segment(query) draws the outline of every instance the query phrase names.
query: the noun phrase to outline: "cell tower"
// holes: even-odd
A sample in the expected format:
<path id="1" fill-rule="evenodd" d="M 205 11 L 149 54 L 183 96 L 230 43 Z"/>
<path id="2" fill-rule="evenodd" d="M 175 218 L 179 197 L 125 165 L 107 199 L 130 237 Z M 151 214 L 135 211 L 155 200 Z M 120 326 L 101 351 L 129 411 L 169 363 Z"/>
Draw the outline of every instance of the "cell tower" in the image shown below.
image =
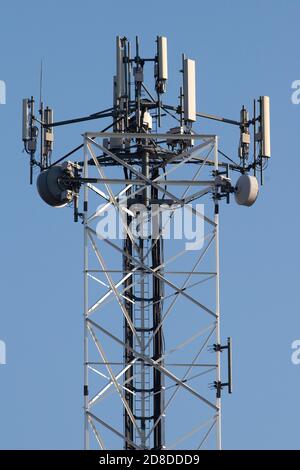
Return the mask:
<path id="1" fill-rule="evenodd" d="M 239 121 L 197 112 L 196 107 L 196 62 L 183 54 L 178 103 L 171 105 L 164 101 L 168 78 L 167 37 L 157 36 L 155 57 L 146 58 L 141 55 L 139 41 L 136 37 L 134 55 L 129 40 L 125 37 L 116 39 L 116 74 L 113 78 L 113 107 L 84 117 L 55 122 L 52 110 L 40 103 L 38 117 L 35 112 L 33 98 L 23 100 L 23 139 L 26 152 L 30 155 L 30 182 L 34 167 L 41 169 L 36 182 L 39 194 L 49 206 L 58 207 L 73 205 L 75 222 L 82 221 L 84 236 L 84 448 L 185 449 L 221 448 L 221 396 L 224 389 L 232 392 L 231 339 L 221 341 L 220 324 L 220 299 L 219 208 L 224 199 L 228 204 L 233 196 L 239 205 L 250 206 L 255 202 L 266 165 L 270 156 L 270 130 L 269 97 L 263 96 L 254 100 L 252 119 L 243 105 Z M 101 131 L 84 132 L 82 144 L 52 163 L 54 128 L 71 124 L 110 117 L 112 123 Z M 218 148 L 218 136 L 198 134 L 195 129 L 197 119 L 209 119 L 237 127 L 239 140 L 237 162 Z M 154 87 L 150 91 L 145 84 L 149 65 L 154 73 Z M 75 162 L 69 159 L 76 153 L 81 155 Z M 239 177 L 234 185 L 231 176 L 237 173 Z M 224 360 L 227 365 L 224 374 L 220 369 Z"/>

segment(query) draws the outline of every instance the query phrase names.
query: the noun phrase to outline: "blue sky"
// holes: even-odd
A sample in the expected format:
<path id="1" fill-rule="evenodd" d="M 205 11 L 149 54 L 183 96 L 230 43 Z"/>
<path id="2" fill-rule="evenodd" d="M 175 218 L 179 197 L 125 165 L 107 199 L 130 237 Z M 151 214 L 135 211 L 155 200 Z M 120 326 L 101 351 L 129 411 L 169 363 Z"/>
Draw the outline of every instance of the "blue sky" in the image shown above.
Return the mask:
<path id="1" fill-rule="evenodd" d="M 168 36 L 170 69 L 168 100 L 175 102 L 181 51 L 197 60 L 198 110 L 238 119 L 241 105 L 251 106 L 253 98 L 263 94 L 271 97 L 272 141 L 272 156 L 259 199 L 250 210 L 232 205 L 222 208 L 221 249 L 221 283 L 222 337 L 232 336 L 234 343 L 234 395 L 224 398 L 223 417 L 223 444 L 226 449 L 295 449 L 299 448 L 299 409 L 300 367 L 291 363 L 291 342 L 300 338 L 298 281 L 299 250 L 298 181 L 297 170 L 299 139 L 300 106 L 291 103 L 291 83 L 300 78 L 298 45 L 300 5 L 298 1 L 253 0 L 250 4 L 234 1 L 153 1 L 144 8 L 142 2 L 53 1 L 50 7 L 36 1 L 2 0 L 1 6 L 0 53 L 0 80 L 5 80 L 7 88 L 7 104 L 0 106 L 0 153 L 2 161 L 1 303 L 0 338 L 7 344 L 7 365 L 0 367 L 0 449 L 53 448 L 80 448 L 82 444 L 82 359 L 81 288 L 82 238 L 81 227 L 73 224 L 71 210 L 55 211 L 45 206 L 28 182 L 28 167 L 26 155 L 22 153 L 21 130 L 21 99 L 32 94 L 38 96 L 40 60 L 44 62 L 44 98 L 54 108 L 57 119 L 84 115 L 111 106 L 111 78 L 114 71 L 115 35 L 125 35 L 133 40 L 136 34 L 140 35 L 144 54 L 152 54 L 155 37 L 159 34 Z M 239 142 L 235 130 L 216 123 L 200 121 L 197 125 L 198 132 L 219 134 L 221 149 L 234 156 Z M 56 134 L 55 157 L 79 144 L 83 129 L 93 128 L 89 125 L 72 127 Z"/>

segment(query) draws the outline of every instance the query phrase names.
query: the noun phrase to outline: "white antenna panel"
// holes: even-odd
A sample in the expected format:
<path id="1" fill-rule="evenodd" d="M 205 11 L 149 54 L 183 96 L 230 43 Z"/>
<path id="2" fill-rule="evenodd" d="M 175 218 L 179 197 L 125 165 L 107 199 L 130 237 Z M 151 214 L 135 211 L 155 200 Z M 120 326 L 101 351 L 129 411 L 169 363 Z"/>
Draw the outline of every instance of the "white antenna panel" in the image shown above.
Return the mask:
<path id="1" fill-rule="evenodd" d="M 191 59 L 184 59 L 183 64 L 183 77 L 184 99 L 184 117 L 185 121 L 196 122 L 196 88 L 195 65 L 195 61 Z"/>
<path id="2" fill-rule="evenodd" d="M 167 46 L 167 38 L 163 36 L 159 36 L 157 39 L 158 43 L 158 79 L 161 80 L 167 80 L 168 78 L 168 67 Z"/>
<path id="3" fill-rule="evenodd" d="M 261 156 L 266 158 L 270 158 L 271 154 L 270 131 L 270 98 L 267 96 L 261 96 L 260 101 L 261 99 L 261 152 Z"/>

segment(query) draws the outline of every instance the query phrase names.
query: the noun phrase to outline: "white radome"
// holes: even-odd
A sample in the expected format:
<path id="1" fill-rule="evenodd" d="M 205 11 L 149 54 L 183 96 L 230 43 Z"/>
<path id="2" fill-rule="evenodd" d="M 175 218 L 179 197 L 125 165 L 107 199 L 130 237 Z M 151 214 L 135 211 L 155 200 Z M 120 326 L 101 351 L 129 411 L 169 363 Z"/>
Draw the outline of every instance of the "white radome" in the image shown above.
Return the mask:
<path id="1" fill-rule="evenodd" d="M 237 204 L 246 206 L 250 207 L 254 204 L 257 198 L 259 192 L 259 188 L 258 181 L 256 177 L 243 174 L 245 175 L 241 175 L 237 181 L 235 188 L 235 199 Z"/>

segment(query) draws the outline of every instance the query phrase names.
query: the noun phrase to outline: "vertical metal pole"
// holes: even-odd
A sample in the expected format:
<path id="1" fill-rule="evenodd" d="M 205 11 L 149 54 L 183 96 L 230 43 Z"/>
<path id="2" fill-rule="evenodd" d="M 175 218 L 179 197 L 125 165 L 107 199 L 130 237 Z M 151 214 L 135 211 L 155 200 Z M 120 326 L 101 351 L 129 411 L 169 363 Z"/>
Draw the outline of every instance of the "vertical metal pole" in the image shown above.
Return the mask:
<path id="1" fill-rule="evenodd" d="M 145 356 L 145 338 L 146 332 L 145 328 L 150 325 L 146 325 L 146 316 L 149 314 L 148 309 L 148 305 L 149 300 L 146 299 L 146 287 L 149 275 L 148 275 L 143 268 L 140 275 L 140 293 L 141 297 L 140 306 L 140 312 L 141 318 L 140 323 L 141 333 L 140 331 L 141 347 L 141 353 Z M 149 392 L 146 391 L 146 370 L 147 364 L 146 366 L 143 360 L 140 365 L 141 401 L 141 447 L 146 449 L 146 430 L 149 416 L 147 414 L 148 410 L 147 409 L 146 402 L 149 398 L 148 397 Z M 142 151 L 142 174 L 149 178 L 149 153 Z M 144 258 L 148 249 L 146 240 L 141 237 L 139 241 L 140 253 L 140 258 L 141 262 L 148 262 Z M 149 192 L 150 188 L 146 186 L 143 192 L 143 200 L 144 208 L 147 212 L 149 203 Z M 147 224 L 147 215 L 145 214 L 146 219 L 144 223 Z M 146 227 L 143 227 L 142 232 Z M 147 291 L 147 296 L 150 294 Z M 147 144 L 148 140 L 144 142 Z"/>
<path id="2" fill-rule="evenodd" d="M 89 429 L 88 412 L 89 408 L 88 385 L 88 330 L 87 326 L 88 312 L 88 235 L 87 230 L 88 202 L 88 188 L 86 183 L 84 186 L 84 206 L 83 210 L 84 224 L 84 449 L 87 450 L 89 449 Z M 88 178 L 88 156 L 86 138 L 84 144 L 84 178 Z"/>
<path id="3" fill-rule="evenodd" d="M 157 423 L 154 430 L 153 443 L 153 447 L 155 450 L 159 450 L 165 447 L 164 432 L 165 421 L 162 415 L 164 408 L 164 378 L 162 373 L 158 370 L 154 368 L 153 371 L 153 388 L 154 392 L 153 401 L 153 423 Z M 162 284 L 160 280 L 153 276 L 153 288 L 152 286 L 153 293 L 152 295 L 155 303 L 153 305 L 153 330 L 157 331 L 153 340 L 153 360 L 161 360 L 160 365 L 164 365 L 161 359 L 163 354 L 163 333 L 161 324 L 162 316 L 162 305 L 161 301 L 162 291 Z M 162 265 L 162 249 L 163 251 L 161 237 L 152 244 L 152 265 L 154 269 Z M 159 212 L 155 217 L 156 221 L 152 220 L 157 231 L 161 229 L 160 223 L 161 221 Z M 151 199 L 153 200 L 158 199 L 159 196 L 157 188 L 152 188 L 151 193 Z M 159 172 L 156 168 L 152 174 L 153 180 L 159 176 Z"/>
<path id="4" fill-rule="evenodd" d="M 140 372 L 141 374 L 140 380 L 141 384 L 141 441 L 141 446 L 144 450 L 146 447 L 146 408 L 145 391 L 146 387 L 145 374 L 145 364 L 142 360 Z M 147 301 L 145 301 L 145 270 L 141 271 L 140 287 L 141 303 L 140 301 L 141 315 L 141 319 L 140 323 L 141 333 L 140 337 L 141 341 L 141 352 L 144 356 L 145 352 L 145 323 L 146 305 Z M 139 240 L 140 250 L 140 259 L 142 263 L 144 260 L 144 252 L 145 254 L 144 245 L 144 241 L 142 238 Z"/>
<path id="5" fill-rule="evenodd" d="M 216 343 L 221 345 L 220 330 L 220 274 L 219 251 L 219 207 L 218 200 L 219 199 L 215 198 L 215 212 L 214 216 L 215 228 L 215 252 L 216 274 L 216 286 L 215 284 L 216 292 L 216 303 L 215 307 L 216 311 Z M 221 398 L 217 392 L 216 405 L 218 408 L 217 414 L 216 431 L 216 438 L 217 440 L 216 445 L 218 450 L 222 450 L 221 429 Z M 217 366 L 216 371 L 216 380 L 217 384 L 221 384 L 221 351 L 217 349 L 216 354 L 216 362 Z M 215 171 L 218 171 L 218 138 L 216 135 L 215 140 L 214 151 L 214 155 Z"/>
<path id="6" fill-rule="evenodd" d="M 126 319 L 124 319 L 124 340 L 125 344 L 124 353 L 124 359 L 125 365 L 129 364 L 134 357 L 132 351 L 134 347 L 133 334 L 129 325 Z M 132 393 L 128 392 L 133 390 L 134 384 L 134 374 L 133 367 L 130 367 L 125 374 L 126 389 L 124 395 L 126 401 L 132 412 L 134 412 L 134 401 Z M 133 424 L 126 409 L 124 407 L 124 434 L 126 438 L 124 442 L 124 449 L 128 450 L 132 450 L 132 446 L 128 443 L 134 441 L 134 433 Z M 127 256 L 128 254 L 131 258 L 133 253 L 132 246 L 132 241 L 128 235 L 124 242 L 124 258 L 123 256 L 124 275 L 125 275 L 132 270 L 132 266 Z M 132 285 L 134 277 L 126 279 L 124 286 L 127 292 L 126 297 L 132 299 L 133 297 L 133 289 Z M 125 299 L 124 304 L 130 318 L 133 322 L 133 310 L 132 303 Z M 127 214 L 126 222 L 129 227 L 131 221 L 131 217 Z M 127 197 L 129 197 L 131 190 L 130 188 L 126 193 Z"/>
<path id="7" fill-rule="evenodd" d="M 256 126 L 256 99 L 254 99 L 253 106 L 253 114 L 254 112 L 253 121 L 254 119 L 253 132 L 254 136 L 253 141 L 254 148 L 253 152 L 254 170 L 254 175 L 256 178 L 256 133 L 257 135 Z"/>

